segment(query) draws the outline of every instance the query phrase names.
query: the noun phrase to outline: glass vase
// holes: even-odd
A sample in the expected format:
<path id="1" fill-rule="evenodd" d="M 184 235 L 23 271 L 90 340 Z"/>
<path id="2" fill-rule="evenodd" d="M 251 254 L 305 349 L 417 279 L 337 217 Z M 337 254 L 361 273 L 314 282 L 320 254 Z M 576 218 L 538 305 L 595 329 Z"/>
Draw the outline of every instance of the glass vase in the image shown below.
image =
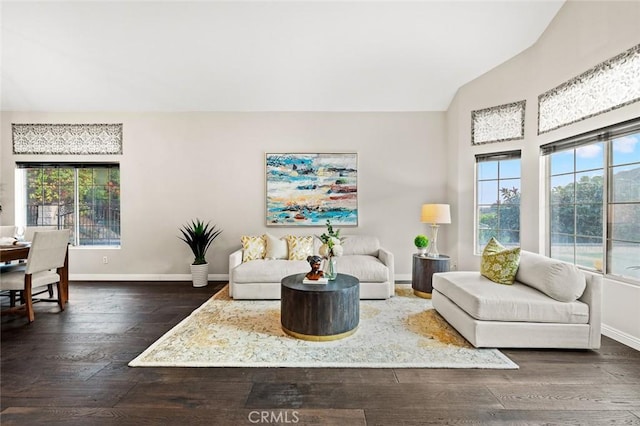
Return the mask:
<path id="1" fill-rule="evenodd" d="M 330 257 L 325 261 L 324 276 L 324 277 L 328 279 L 329 280 L 335 280 L 337 276 L 337 272 L 336 261 L 335 257 Z"/>

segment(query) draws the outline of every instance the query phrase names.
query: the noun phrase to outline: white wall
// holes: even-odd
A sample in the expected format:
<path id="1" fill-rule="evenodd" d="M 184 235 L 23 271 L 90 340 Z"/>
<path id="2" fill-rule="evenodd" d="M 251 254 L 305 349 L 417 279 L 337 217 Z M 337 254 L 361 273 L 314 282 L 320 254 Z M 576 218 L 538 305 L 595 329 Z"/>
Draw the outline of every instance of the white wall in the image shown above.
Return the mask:
<path id="1" fill-rule="evenodd" d="M 545 32 L 534 46 L 484 75 L 459 89 L 447 113 L 447 133 L 450 146 L 448 161 L 450 165 L 448 179 L 451 197 L 454 224 L 448 241 L 453 255 L 458 261 L 460 269 L 478 269 L 480 256 L 474 255 L 474 180 L 475 154 L 516 149 L 522 149 L 522 191 L 521 244 L 524 249 L 545 253 L 545 236 L 544 174 L 539 151 L 539 145 L 640 116 L 640 102 L 537 136 L 537 96 L 608 59 L 640 43 L 640 2 L 585 2 L 569 1 L 563 7 Z M 471 111 L 524 99 L 527 101 L 524 140 L 472 146 L 470 133 Z M 640 349 L 640 287 L 606 279 L 604 293 L 604 309 L 603 320 L 605 332 Z"/>
<path id="2" fill-rule="evenodd" d="M 403 113 L 30 113 L 4 112 L 1 123 L 1 174 L 0 199 L 5 210 L 0 217 L 5 224 L 13 223 L 14 167 L 16 161 L 69 160 L 66 156 L 13 156 L 11 145 L 11 123 L 40 123 L 123 122 L 124 155 L 80 157 L 85 160 L 118 160 L 121 164 L 122 247 L 118 249 L 72 249 L 70 256 L 71 279 L 187 279 L 192 256 L 187 246 L 177 239 L 178 228 L 188 220 L 197 217 L 217 223 L 224 231 L 208 254 L 212 278 L 226 279 L 229 253 L 240 246 L 240 236 L 246 234 L 321 234 L 325 227 L 303 228 L 265 227 L 265 152 L 357 152 L 359 165 L 359 227 L 343 229 L 343 233 L 378 235 L 382 244 L 395 254 L 397 279 L 410 279 L 414 235 L 426 232 L 426 225 L 419 223 L 420 205 L 426 202 L 439 202 L 446 198 L 445 116 L 445 112 Z M 109 257 L 109 264 L 101 263 L 104 255 Z M 446 252 L 447 246 L 443 243 L 440 251 Z"/>

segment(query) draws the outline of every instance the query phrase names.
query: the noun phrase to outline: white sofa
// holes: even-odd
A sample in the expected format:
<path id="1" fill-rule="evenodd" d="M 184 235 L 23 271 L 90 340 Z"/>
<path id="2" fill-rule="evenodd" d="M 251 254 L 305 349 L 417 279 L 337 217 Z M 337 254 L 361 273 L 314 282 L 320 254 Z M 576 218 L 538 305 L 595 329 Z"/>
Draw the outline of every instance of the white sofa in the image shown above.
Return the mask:
<path id="1" fill-rule="evenodd" d="M 432 300 L 434 308 L 475 347 L 554 348 L 596 349 L 600 347 L 601 333 L 601 318 L 602 276 L 584 272 L 572 265 L 530 252 L 522 251 L 514 285 L 507 285 L 494 283 L 477 272 L 454 271 L 434 274 Z"/>
<path id="2" fill-rule="evenodd" d="M 394 295 L 394 258 L 391 252 L 381 247 L 378 238 L 369 236 L 346 236 L 343 245 L 344 250 L 343 255 L 337 258 L 337 272 L 357 277 L 360 281 L 360 299 L 387 299 Z M 229 255 L 229 292 L 231 297 L 235 299 L 280 299 L 281 281 L 287 275 L 310 272 L 310 264 L 306 261 L 286 260 L 274 259 L 276 260 L 261 259 L 242 262 L 243 257 L 242 248 Z M 320 243 L 314 243 L 314 254 L 318 253 Z"/>

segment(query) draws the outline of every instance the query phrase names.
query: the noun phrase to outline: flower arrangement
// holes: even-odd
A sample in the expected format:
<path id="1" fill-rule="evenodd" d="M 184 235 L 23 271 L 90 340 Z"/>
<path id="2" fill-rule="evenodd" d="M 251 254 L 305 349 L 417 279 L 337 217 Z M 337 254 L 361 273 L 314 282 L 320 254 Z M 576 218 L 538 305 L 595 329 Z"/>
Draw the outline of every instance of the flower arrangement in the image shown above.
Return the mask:
<path id="1" fill-rule="evenodd" d="M 334 229 L 329 220 L 326 220 L 327 231 L 318 237 L 323 244 L 322 245 L 319 250 L 319 254 L 325 258 L 338 257 L 343 254 L 343 249 L 342 245 L 343 237 L 340 237 L 340 229 L 334 230 Z"/>

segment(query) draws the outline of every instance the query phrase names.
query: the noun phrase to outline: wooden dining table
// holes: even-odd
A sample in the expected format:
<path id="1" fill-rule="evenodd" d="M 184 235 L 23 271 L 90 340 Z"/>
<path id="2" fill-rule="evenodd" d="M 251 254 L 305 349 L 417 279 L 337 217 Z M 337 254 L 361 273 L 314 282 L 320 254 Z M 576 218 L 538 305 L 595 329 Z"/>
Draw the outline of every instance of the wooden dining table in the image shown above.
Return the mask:
<path id="1" fill-rule="evenodd" d="M 0 246 L 0 263 L 2 263 L 19 260 L 27 260 L 30 248 L 30 243 L 19 243 L 14 245 L 4 245 Z M 69 271 L 68 264 L 69 251 L 67 246 L 64 263 L 62 267 L 57 269 L 57 272 L 60 276 L 60 282 L 63 295 L 61 295 L 66 304 L 68 300 L 69 291 L 68 290 L 68 275 Z"/>

